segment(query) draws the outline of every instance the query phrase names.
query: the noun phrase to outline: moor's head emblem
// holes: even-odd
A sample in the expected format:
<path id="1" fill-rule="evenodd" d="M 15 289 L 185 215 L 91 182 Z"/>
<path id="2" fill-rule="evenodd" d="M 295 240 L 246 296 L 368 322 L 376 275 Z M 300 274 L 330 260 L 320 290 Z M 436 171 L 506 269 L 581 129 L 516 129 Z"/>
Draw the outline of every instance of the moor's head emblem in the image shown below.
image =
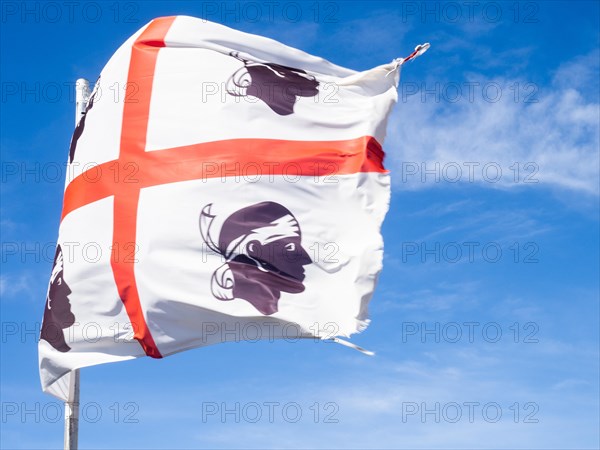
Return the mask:
<path id="1" fill-rule="evenodd" d="M 64 278 L 64 273 L 63 254 L 60 245 L 58 245 L 55 255 L 47 297 L 46 307 L 44 313 L 40 339 L 46 340 L 52 347 L 61 352 L 66 352 L 72 349 L 66 343 L 63 330 L 73 325 L 75 321 L 75 317 L 71 310 L 71 306 L 68 296 L 72 293 Z"/>
<path id="2" fill-rule="evenodd" d="M 275 202 L 263 202 L 239 210 L 229 216 L 224 222 L 217 240 L 212 240 L 211 227 L 216 216 L 211 213 L 212 204 L 205 205 L 200 215 L 200 228 L 201 234 L 208 248 L 223 256 L 225 262 L 213 274 L 211 282 L 212 293 L 217 299 L 225 301 L 237 298 L 246 300 L 263 314 L 268 315 L 278 312 L 278 302 L 281 292 L 294 293 L 303 292 L 305 288 L 303 282 L 305 275 L 303 266 L 313 262 L 301 244 L 301 231 L 297 220 L 287 208 Z"/>
<path id="3" fill-rule="evenodd" d="M 237 52 L 232 52 L 230 55 L 243 62 L 244 66 L 237 70 L 230 78 L 227 83 L 227 91 L 230 95 L 239 97 L 250 96 L 258 98 L 268 105 L 274 112 L 280 115 L 291 115 L 294 111 L 294 105 L 299 97 L 312 97 L 318 94 L 319 83 L 316 78 L 303 70 L 271 63 L 258 62 L 241 58 Z"/>

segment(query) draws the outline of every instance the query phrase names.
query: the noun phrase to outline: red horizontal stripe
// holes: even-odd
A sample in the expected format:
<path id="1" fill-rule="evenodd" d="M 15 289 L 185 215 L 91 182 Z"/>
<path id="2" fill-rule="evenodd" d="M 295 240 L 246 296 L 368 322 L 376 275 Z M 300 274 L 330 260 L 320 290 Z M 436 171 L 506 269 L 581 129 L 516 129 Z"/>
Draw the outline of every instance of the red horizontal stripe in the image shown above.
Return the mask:
<path id="1" fill-rule="evenodd" d="M 206 143 L 149 152 L 132 152 L 126 157 L 99 165 L 76 177 L 68 186 L 65 193 L 62 217 L 85 205 L 110 196 L 120 191 L 190 180 L 229 177 L 250 177 L 258 175 L 312 176 L 342 175 L 365 172 L 387 173 L 383 166 L 383 152 L 380 145 L 374 138 L 366 136 L 357 139 L 342 141 L 294 141 L 259 139 L 238 139 Z"/>

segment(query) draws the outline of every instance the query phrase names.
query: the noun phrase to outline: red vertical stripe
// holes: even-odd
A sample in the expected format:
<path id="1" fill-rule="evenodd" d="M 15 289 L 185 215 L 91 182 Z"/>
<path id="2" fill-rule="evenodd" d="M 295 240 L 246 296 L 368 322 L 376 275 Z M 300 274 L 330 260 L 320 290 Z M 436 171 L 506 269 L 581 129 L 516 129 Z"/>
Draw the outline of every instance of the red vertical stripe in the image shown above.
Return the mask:
<path id="1" fill-rule="evenodd" d="M 154 19 L 133 44 L 125 94 L 119 159 L 125 161 L 145 152 L 146 140 L 153 81 L 159 49 L 164 46 L 164 39 L 175 17 Z M 111 252 L 111 264 L 118 291 L 134 329 L 134 338 L 138 340 L 148 356 L 158 358 L 162 357 L 147 325 L 141 305 L 135 277 L 135 257 L 139 187 L 123 183 L 114 198 L 114 211 L 113 244 Z"/>

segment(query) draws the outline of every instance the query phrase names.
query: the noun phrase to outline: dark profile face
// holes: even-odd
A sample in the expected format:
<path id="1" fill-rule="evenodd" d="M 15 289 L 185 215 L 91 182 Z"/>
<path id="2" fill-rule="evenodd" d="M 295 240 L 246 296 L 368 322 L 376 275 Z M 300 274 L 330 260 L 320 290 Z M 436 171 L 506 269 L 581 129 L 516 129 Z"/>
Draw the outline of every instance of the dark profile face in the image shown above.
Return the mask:
<path id="1" fill-rule="evenodd" d="M 311 75 L 302 70 L 272 63 L 262 63 L 241 59 L 235 54 L 231 55 L 244 62 L 244 67 L 233 74 L 228 83 L 228 93 L 235 96 L 250 96 L 258 98 L 268 105 L 273 111 L 280 115 L 291 115 L 294 111 L 294 105 L 299 97 L 312 97 L 318 94 L 319 82 Z"/>
<path id="2" fill-rule="evenodd" d="M 222 228 L 218 245 L 207 240 L 208 228 L 202 234 L 210 248 L 214 248 L 226 258 L 226 264 L 215 272 L 213 279 L 213 295 L 222 300 L 229 300 L 239 298 L 247 300 L 261 313 L 268 315 L 278 312 L 278 301 L 282 292 L 296 294 L 304 291 L 305 265 L 312 263 L 311 259 L 301 244 L 301 234 L 299 224 L 291 212 L 281 205 L 273 202 L 264 202 L 240 210 L 228 217 Z M 202 211 L 210 213 L 210 204 Z"/>
<path id="3" fill-rule="evenodd" d="M 71 349 L 67 344 L 64 335 L 63 329 L 72 326 L 75 321 L 75 317 L 71 311 L 71 307 L 68 296 L 72 293 L 64 279 L 63 255 L 60 246 L 57 246 L 51 278 L 43 320 L 40 338 L 45 340 L 57 350 L 65 353 Z"/>
<path id="4" fill-rule="evenodd" d="M 249 256 L 259 263 L 262 268 L 266 269 L 269 273 L 292 280 L 296 281 L 299 290 L 284 290 L 287 292 L 301 292 L 305 289 L 302 283 L 305 277 L 305 271 L 303 266 L 312 262 L 301 244 L 301 238 L 299 234 L 296 236 L 290 236 L 276 240 L 267 244 L 263 245 L 258 241 L 251 241 L 247 246 L 246 250 Z"/>

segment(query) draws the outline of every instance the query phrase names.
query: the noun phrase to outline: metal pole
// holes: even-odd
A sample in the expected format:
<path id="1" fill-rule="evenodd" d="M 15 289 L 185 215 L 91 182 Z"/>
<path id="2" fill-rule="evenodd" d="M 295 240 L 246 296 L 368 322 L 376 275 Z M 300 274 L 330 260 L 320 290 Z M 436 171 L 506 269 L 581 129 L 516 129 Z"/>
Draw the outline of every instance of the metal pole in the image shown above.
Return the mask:
<path id="1" fill-rule="evenodd" d="M 69 401 L 65 403 L 65 419 L 64 442 L 64 450 L 77 450 L 78 446 L 79 405 L 80 397 L 79 390 L 80 373 L 79 369 L 76 369 L 70 373 L 69 394 Z"/>
<path id="2" fill-rule="evenodd" d="M 76 81 L 76 104 L 75 125 L 77 125 L 80 119 L 84 113 L 90 96 L 90 92 L 89 81 L 85 79 L 81 78 Z"/>
<path id="3" fill-rule="evenodd" d="M 79 369 L 75 369 L 70 373 L 69 382 L 69 401 L 65 402 L 65 418 L 64 441 L 64 450 L 77 450 L 78 446 L 79 405 L 80 399 L 80 373 Z M 85 111 L 90 94 L 89 83 L 87 79 L 78 79 L 76 83 L 75 126 L 77 126 Z"/>

